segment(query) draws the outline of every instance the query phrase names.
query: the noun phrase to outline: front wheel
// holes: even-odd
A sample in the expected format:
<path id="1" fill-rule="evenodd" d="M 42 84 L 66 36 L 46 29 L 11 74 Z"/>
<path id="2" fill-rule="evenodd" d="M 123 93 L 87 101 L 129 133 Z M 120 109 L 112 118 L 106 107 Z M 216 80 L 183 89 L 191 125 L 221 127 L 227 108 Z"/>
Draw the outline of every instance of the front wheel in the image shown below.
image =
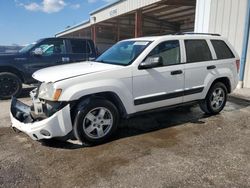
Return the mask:
<path id="1" fill-rule="evenodd" d="M 93 98 L 95 99 L 88 99 L 88 101 L 83 101 L 78 107 L 76 111 L 76 115 L 74 123 L 74 133 L 75 137 L 79 140 L 85 145 L 91 145 L 100 144 L 108 140 L 113 134 L 116 130 L 118 125 L 119 119 L 119 114 L 117 109 L 115 105 L 109 101 L 104 99 L 99 99 Z"/>
<path id="2" fill-rule="evenodd" d="M 217 82 L 211 87 L 205 99 L 200 102 L 200 107 L 206 114 L 210 114 L 212 115 L 217 114 L 221 111 L 222 111 L 226 103 L 227 99 L 227 90 L 226 86 L 222 83 L 221 82 Z"/>
<path id="3" fill-rule="evenodd" d="M 17 97 L 21 92 L 22 88 L 22 82 L 15 74 L 7 72 L 4 72 L 0 73 L 0 99 L 8 99 L 12 97 L 13 96 Z"/>

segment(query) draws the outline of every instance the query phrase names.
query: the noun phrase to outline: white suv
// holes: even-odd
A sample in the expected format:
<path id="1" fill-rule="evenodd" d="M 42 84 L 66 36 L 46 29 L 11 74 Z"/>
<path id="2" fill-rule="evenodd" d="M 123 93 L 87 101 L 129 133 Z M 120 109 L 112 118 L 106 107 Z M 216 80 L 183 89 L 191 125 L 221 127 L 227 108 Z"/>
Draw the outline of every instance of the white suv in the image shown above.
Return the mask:
<path id="1" fill-rule="evenodd" d="M 130 117 L 139 113 L 198 102 L 205 113 L 212 114 L 217 114 L 223 109 L 227 100 L 227 94 L 234 90 L 238 82 L 239 57 L 227 40 L 215 34 L 180 34 L 154 37 L 147 37 L 124 40 L 116 44 L 92 62 L 78 63 L 47 68 L 35 72 L 33 77 L 42 83 L 37 89 L 31 92 L 33 103 L 30 107 L 13 98 L 10 113 L 13 127 L 29 135 L 33 140 L 47 139 L 58 137 L 66 137 L 72 133 L 78 139 L 86 144 L 97 144 L 106 141 L 116 131 L 120 119 Z"/>

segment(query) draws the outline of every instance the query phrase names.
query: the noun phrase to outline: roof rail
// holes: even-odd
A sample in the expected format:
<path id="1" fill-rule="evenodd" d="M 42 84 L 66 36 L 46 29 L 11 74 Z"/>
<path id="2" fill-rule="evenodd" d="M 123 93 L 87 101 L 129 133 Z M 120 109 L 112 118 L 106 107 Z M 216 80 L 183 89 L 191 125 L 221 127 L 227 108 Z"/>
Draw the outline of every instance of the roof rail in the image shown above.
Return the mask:
<path id="1" fill-rule="evenodd" d="M 188 32 L 177 32 L 179 33 L 175 33 L 175 35 L 196 35 L 194 34 L 201 35 L 205 35 L 218 36 L 222 36 L 220 34 L 212 33 L 202 33 Z"/>

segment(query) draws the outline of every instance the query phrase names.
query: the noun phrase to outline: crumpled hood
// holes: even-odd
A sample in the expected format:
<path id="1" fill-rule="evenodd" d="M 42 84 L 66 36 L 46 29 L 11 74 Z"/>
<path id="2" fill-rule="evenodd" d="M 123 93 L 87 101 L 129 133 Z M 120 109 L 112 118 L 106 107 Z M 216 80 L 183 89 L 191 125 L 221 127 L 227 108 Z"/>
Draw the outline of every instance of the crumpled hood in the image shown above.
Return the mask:
<path id="1" fill-rule="evenodd" d="M 93 73 L 104 71 L 120 67 L 119 65 L 114 65 L 101 63 L 95 62 L 87 61 L 85 62 L 73 63 L 65 65 L 54 66 L 52 67 L 42 69 L 35 72 L 32 76 L 35 79 L 41 82 L 53 82 L 74 77 L 88 74 Z"/>

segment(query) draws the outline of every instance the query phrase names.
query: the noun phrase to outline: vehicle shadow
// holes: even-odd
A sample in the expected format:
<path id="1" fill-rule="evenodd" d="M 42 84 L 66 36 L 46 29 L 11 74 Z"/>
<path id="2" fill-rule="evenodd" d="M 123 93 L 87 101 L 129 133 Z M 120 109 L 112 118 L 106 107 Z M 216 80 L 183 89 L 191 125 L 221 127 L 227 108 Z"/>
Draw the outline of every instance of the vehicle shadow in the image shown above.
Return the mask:
<path id="1" fill-rule="evenodd" d="M 188 123 L 199 124 L 204 124 L 206 119 L 210 117 L 210 115 L 206 115 L 200 110 L 199 105 L 195 105 L 191 106 L 185 106 L 167 110 L 160 112 L 151 113 L 136 117 L 126 120 L 117 135 L 116 139 L 133 136 L 163 129 L 172 127 L 177 126 Z M 238 110 L 250 106 L 250 101 L 230 96 L 229 95 L 228 101 L 223 111 L 228 112 Z"/>
<path id="2" fill-rule="evenodd" d="M 191 123 L 201 125 L 205 123 L 206 118 L 209 118 L 210 116 L 203 113 L 197 105 L 190 106 L 180 107 L 159 112 L 150 113 L 134 117 L 130 119 L 122 121 L 120 126 L 115 136 L 107 142 L 112 142 L 123 138 L 135 136 L 168 128 L 182 125 L 187 123 Z M 250 101 L 244 100 L 237 98 L 233 97 L 229 97 L 229 99 L 224 111 L 233 111 L 241 109 L 250 106 Z M 43 145 L 50 147 L 65 149 L 77 149 L 86 147 L 80 144 L 76 144 L 54 140 L 52 140 Z"/>

